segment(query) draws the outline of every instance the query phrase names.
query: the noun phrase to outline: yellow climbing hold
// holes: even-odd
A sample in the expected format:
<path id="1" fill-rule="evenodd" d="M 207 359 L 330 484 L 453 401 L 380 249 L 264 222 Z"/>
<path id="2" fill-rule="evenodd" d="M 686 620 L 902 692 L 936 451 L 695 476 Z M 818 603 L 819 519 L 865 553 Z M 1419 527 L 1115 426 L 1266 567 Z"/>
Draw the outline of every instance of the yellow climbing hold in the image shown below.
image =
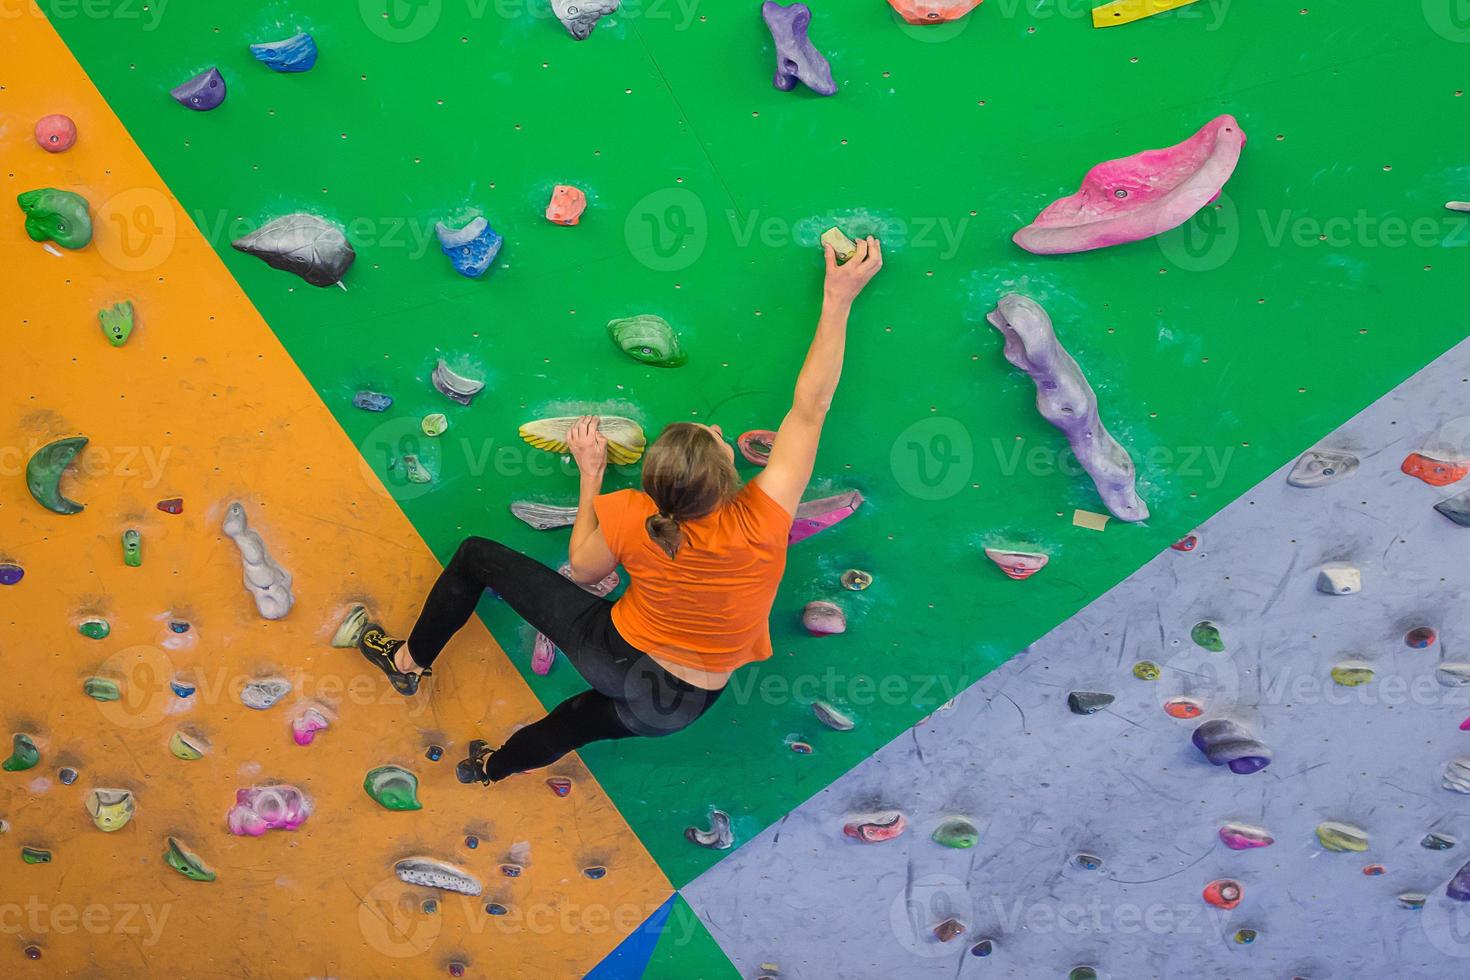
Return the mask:
<path id="1" fill-rule="evenodd" d="M 1368 849 L 1369 837 L 1366 831 L 1352 825 L 1335 821 L 1325 821 L 1316 828 L 1316 834 L 1323 847 L 1328 850 L 1342 852 L 1346 851 L 1363 852 Z"/>
<path id="2" fill-rule="evenodd" d="M 169 749 L 174 756 L 184 761 L 196 761 L 203 758 L 204 753 L 203 748 L 197 739 L 187 737 L 181 732 L 176 731 L 172 736 L 169 745 Z"/>
<path id="3" fill-rule="evenodd" d="M 1372 666 L 1362 661 L 1348 661 L 1339 664 L 1331 669 L 1331 677 L 1339 685 L 1347 687 L 1356 687 L 1367 683 L 1374 678 L 1375 672 Z"/>
<path id="4" fill-rule="evenodd" d="M 113 832 L 122 828 L 131 820 L 135 812 L 135 804 L 132 793 L 128 790 L 116 789 L 96 789 L 87 797 L 86 806 L 95 824 L 105 832 Z"/>
<path id="5" fill-rule="evenodd" d="M 1192 4 L 1198 0 L 1115 0 L 1092 10 L 1094 28 L 1101 28 L 1125 25 L 1157 14 L 1177 9 Z"/>
<path id="6" fill-rule="evenodd" d="M 646 445 L 646 436 L 638 423 L 627 417 L 600 415 L 599 434 L 606 438 L 608 461 L 614 465 L 631 465 L 641 459 Z M 569 451 L 566 439 L 571 428 L 580 417 L 559 417 L 532 421 L 521 426 L 519 432 L 522 438 L 533 447 L 565 456 Z"/>

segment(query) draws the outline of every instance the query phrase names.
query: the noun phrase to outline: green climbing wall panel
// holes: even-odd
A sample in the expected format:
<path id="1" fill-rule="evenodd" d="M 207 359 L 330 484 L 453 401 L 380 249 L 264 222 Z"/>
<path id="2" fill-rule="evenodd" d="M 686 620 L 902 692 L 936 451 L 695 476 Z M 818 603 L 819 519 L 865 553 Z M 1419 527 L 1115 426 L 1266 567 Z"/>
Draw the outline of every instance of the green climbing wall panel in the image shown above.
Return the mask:
<path id="1" fill-rule="evenodd" d="M 676 739 L 590 747 L 583 756 L 677 885 L 719 859 L 681 837 L 715 803 L 731 813 L 744 840 L 1113 584 L 1279 464 L 1464 336 L 1458 289 L 1470 233 L 1441 207 L 1470 184 L 1455 132 L 1466 120 L 1464 48 L 1414 5 L 1202 3 L 1125 28 L 1096 32 L 1078 2 L 987 2 L 961 25 L 909 29 L 879 0 L 818 3 L 812 36 L 831 58 L 842 92 L 831 100 L 771 88 L 771 46 L 753 2 L 640 3 L 575 44 L 541 3 L 404 3 L 127 6 L 133 16 L 79 17 L 56 0 L 44 4 L 68 44 L 425 538 L 446 560 L 462 536 L 483 533 L 555 564 L 564 556 L 565 533 L 533 533 L 505 510 L 514 497 L 570 502 L 574 477 L 518 442 L 515 426 L 529 418 L 595 407 L 637 417 L 651 430 L 690 417 L 739 431 L 778 423 L 820 299 L 817 236 L 832 223 L 886 238 L 889 265 L 854 317 L 850 359 L 817 471 L 821 489 L 861 488 L 870 502 L 854 520 L 797 548 L 774 616 L 775 660 L 744 673 L 710 718 Z M 1010 245 L 1009 236 L 1097 161 L 1180 140 L 1222 111 L 1238 116 L 1250 142 L 1220 205 L 1163 238 L 1081 256 L 1035 259 Z M 1105 420 L 1138 460 L 1154 517 L 1146 527 L 1073 528 L 1073 508 L 1102 509 L 1086 480 L 1058 471 L 1061 438 L 1035 415 L 1030 383 L 1006 366 L 983 315 L 1010 288 L 1042 300 L 1099 392 Z M 346 227 L 361 256 L 342 289 L 316 290 L 229 249 L 229 241 L 263 220 L 294 209 L 318 212 Z M 482 211 L 507 240 L 498 266 L 481 282 L 459 279 L 438 252 L 433 223 Z M 663 315 L 681 330 L 690 363 L 672 372 L 631 363 L 605 339 L 607 320 L 645 312 Z M 249 58 L 246 43 L 314 33 L 323 56 L 309 75 L 275 75 Z M 1006 580 L 979 552 L 997 539 L 1044 547 L 1053 564 L 1026 584 Z M 209 115 L 179 108 L 166 90 L 212 64 L 226 74 L 230 99 Z M 462 410 L 431 391 L 427 378 L 438 356 L 489 381 L 474 407 Z M 845 637 L 811 639 L 800 632 L 799 608 L 815 597 L 846 602 L 853 627 Z M 579 228 L 555 227 L 540 216 L 556 182 L 585 187 L 592 205 Z M 482 610 L 506 650 L 526 671 L 532 633 L 489 602 Z M 818 696 L 846 704 L 861 721 L 851 734 L 823 731 L 806 706 Z M 437 477 L 429 487 L 406 483 L 388 461 L 415 448 Z M 548 706 L 579 688 L 564 662 L 534 686 Z M 841 595 L 835 577 L 852 565 L 872 569 L 878 582 L 863 595 Z M 367 387 L 398 399 L 386 416 L 354 410 L 350 396 Z M 453 428 L 434 444 L 417 434 L 419 418 L 444 410 Z M 816 745 L 810 757 L 786 749 L 791 734 Z"/>

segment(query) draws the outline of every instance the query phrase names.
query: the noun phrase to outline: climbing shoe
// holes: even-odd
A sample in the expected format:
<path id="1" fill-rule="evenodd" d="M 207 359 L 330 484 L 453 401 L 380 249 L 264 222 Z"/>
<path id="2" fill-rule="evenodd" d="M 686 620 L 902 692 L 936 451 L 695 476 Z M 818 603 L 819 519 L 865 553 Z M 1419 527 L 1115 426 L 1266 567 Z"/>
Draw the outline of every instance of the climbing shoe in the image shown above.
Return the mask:
<path id="1" fill-rule="evenodd" d="M 492 781 L 486 770 L 488 760 L 494 751 L 484 740 L 473 740 L 469 746 L 469 756 L 456 765 L 456 778 L 463 784 L 471 784 L 477 782 L 488 786 Z"/>
<path id="2" fill-rule="evenodd" d="M 396 653 L 405 641 L 389 637 L 379 624 L 370 623 L 364 630 L 358 644 L 358 648 L 369 662 L 383 671 L 396 691 L 406 697 L 417 694 L 421 677 L 431 676 L 431 670 L 426 669 L 418 673 L 397 670 L 394 660 Z"/>

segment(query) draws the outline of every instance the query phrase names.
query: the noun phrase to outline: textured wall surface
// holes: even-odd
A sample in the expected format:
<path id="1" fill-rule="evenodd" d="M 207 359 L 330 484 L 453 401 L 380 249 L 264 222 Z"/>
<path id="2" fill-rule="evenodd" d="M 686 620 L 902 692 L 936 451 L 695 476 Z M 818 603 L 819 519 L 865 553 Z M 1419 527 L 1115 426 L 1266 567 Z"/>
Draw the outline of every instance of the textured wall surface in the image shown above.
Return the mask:
<path id="1" fill-rule="evenodd" d="M 1105 977 L 1461 977 L 1470 971 L 1470 907 L 1444 897 L 1445 882 L 1469 859 L 1470 812 L 1465 797 L 1442 786 L 1445 763 L 1470 754 L 1470 687 L 1440 684 L 1439 665 L 1470 659 L 1470 576 L 1464 557 L 1470 534 L 1431 508 L 1465 486 L 1430 487 L 1399 470 L 1408 453 L 1429 449 L 1470 457 L 1470 344 L 1460 345 L 1320 443 L 1361 458 L 1358 471 L 1312 490 L 1288 486 L 1284 467 L 1202 526 L 1194 552 L 1170 550 L 795 811 L 683 891 L 745 976 L 765 961 L 780 964 L 782 977 L 1061 977 L 1077 965 L 1092 965 Z M 1240 720 L 1275 752 L 1271 766 L 1245 776 L 1212 766 L 1190 743 L 1194 727 L 1216 717 Z M 909 830 L 893 841 L 863 845 L 842 835 L 849 815 L 877 809 L 905 811 Z M 1318 571 L 1327 562 L 1355 563 L 1364 578 L 1359 595 L 1327 595 L 1317 590 Z M 1325 820 L 1355 825 L 1370 835 L 1366 852 L 1329 852 L 1314 831 Z M 966 815 L 982 833 L 970 851 L 943 848 L 929 838 L 943 819 Z M 1270 847 L 1234 851 L 1217 834 L 1227 822 L 1260 826 L 1276 840 Z M 1239 881 L 1245 897 L 1232 912 L 1203 902 L 1205 886 L 1219 878 Z M 1117 701 L 1093 716 L 1070 712 L 1069 692 L 1113 693 Z M 1375 676 L 1360 686 L 1342 686 L 1329 673 L 1346 661 L 1370 666 Z M 1192 628 L 1204 620 L 1219 625 L 1225 650 L 1212 652 L 1191 641 Z M 1198 700 L 1205 712 L 1196 720 L 1175 719 L 1162 706 L 1179 696 Z M 941 944 L 931 930 L 950 916 L 965 924 L 965 935 Z M 1405 643 L 1408 630 L 1435 629 L 1438 640 L 1421 650 Z M 1422 912 L 1401 908 L 1396 896 L 1409 891 L 1430 895 Z M 1459 840 L 1449 851 L 1420 846 L 1431 832 Z M 1133 676 L 1139 660 L 1161 667 L 1154 682 Z M 968 952 L 986 936 L 997 945 L 989 959 Z M 1102 858 L 1096 871 L 1078 867 L 1078 853 Z M 1249 946 L 1234 941 L 1241 928 L 1258 931 Z"/>

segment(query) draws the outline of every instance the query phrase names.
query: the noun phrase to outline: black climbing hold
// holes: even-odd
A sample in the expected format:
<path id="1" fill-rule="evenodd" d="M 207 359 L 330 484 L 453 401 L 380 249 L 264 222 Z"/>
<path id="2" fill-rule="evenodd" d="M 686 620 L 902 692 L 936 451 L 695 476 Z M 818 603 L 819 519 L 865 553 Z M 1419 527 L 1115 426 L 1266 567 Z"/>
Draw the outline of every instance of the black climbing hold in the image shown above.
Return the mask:
<path id="1" fill-rule="evenodd" d="M 79 774 L 74 768 L 63 768 L 58 773 L 58 778 L 63 785 L 71 785 L 75 783 Z"/>
<path id="2" fill-rule="evenodd" d="M 990 939 L 983 939 L 971 947 L 970 951 L 971 955 L 978 957 L 988 957 L 994 952 L 994 942 Z"/>
<path id="3" fill-rule="evenodd" d="M 496 903 L 489 903 L 484 907 L 487 914 L 493 916 L 502 916 L 508 913 L 506 906 Z"/>
<path id="4" fill-rule="evenodd" d="M 1096 692 L 1073 692 L 1068 695 L 1068 707 L 1074 713 L 1080 715 L 1089 715 L 1095 713 L 1112 704 L 1116 698 L 1111 694 Z"/>
<path id="5" fill-rule="evenodd" d="M 1433 850 L 1447 850 L 1453 848 L 1457 840 L 1453 837 L 1436 833 L 1428 833 L 1421 841 L 1421 847 Z"/>
<path id="6" fill-rule="evenodd" d="M 439 761 L 443 755 L 444 749 L 437 745 L 430 745 L 426 752 L 426 757 L 431 761 Z"/>
<path id="7" fill-rule="evenodd" d="M 426 914 L 435 914 L 438 910 L 438 902 L 433 899 L 427 899 L 422 904 L 421 909 Z"/>

